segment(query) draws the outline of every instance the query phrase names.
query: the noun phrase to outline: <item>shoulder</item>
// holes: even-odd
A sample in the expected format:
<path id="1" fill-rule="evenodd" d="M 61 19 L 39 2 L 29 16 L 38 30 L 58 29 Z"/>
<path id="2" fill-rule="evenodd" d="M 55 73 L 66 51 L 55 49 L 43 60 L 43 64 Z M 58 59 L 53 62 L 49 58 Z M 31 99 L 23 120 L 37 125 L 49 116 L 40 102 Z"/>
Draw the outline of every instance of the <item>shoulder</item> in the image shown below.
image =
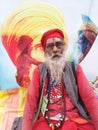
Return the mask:
<path id="1" fill-rule="evenodd" d="M 35 77 L 38 75 L 39 76 L 40 75 L 40 71 L 38 66 L 36 66 L 33 71 L 32 76 Z"/>
<path id="2" fill-rule="evenodd" d="M 66 66 L 72 67 L 73 68 L 74 67 L 76 71 L 82 71 L 82 68 L 80 64 L 74 62 L 68 61 L 66 61 Z"/>
<path id="3" fill-rule="evenodd" d="M 68 69 L 74 72 L 74 75 L 76 72 L 76 75 L 84 74 L 84 72 L 80 64 L 74 63 L 76 62 L 67 61 L 65 67 L 66 65 L 66 69 Z"/>
<path id="4" fill-rule="evenodd" d="M 38 67 L 41 74 L 46 72 L 47 71 L 47 67 L 45 63 L 46 62 L 39 64 Z"/>
<path id="5" fill-rule="evenodd" d="M 38 74 L 43 73 L 41 72 L 45 70 L 45 68 L 47 68 L 45 63 L 40 63 L 42 64 L 37 65 L 34 70 L 33 73 L 35 74 L 36 73 L 40 73 Z"/>
<path id="6" fill-rule="evenodd" d="M 47 67 L 46 66 L 46 64 L 44 63 L 42 63 L 38 65 L 38 67 L 39 69 Z"/>
<path id="7" fill-rule="evenodd" d="M 66 62 L 65 66 L 69 68 L 74 69 L 76 72 L 77 68 L 77 64 L 75 62 L 67 61 Z"/>
<path id="8" fill-rule="evenodd" d="M 80 64 L 77 64 L 76 71 L 78 73 L 83 72 L 83 70 Z"/>

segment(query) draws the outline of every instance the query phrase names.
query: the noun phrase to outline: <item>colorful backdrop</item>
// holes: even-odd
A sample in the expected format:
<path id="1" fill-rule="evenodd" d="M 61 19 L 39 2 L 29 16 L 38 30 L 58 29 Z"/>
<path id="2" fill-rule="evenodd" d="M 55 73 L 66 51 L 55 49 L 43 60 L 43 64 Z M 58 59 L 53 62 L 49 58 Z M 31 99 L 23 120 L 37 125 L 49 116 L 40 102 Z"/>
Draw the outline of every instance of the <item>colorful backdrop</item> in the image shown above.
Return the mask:
<path id="1" fill-rule="evenodd" d="M 44 61 L 43 50 L 40 43 L 40 39 L 43 33 L 47 30 L 55 27 L 59 28 L 63 30 L 65 36 L 68 35 L 68 47 L 67 56 L 68 60 L 73 60 L 77 62 L 82 55 L 87 54 L 82 59 L 80 63 L 83 68 L 86 75 L 89 81 L 93 81 L 98 75 L 98 70 L 97 72 L 98 64 L 97 60 L 98 52 L 98 40 L 97 36 L 98 32 L 97 25 L 98 27 L 98 17 L 96 12 L 98 12 L 98 7 L 97 9 L 98 1 L 96 0 L 84 0 L 80 1 L 74 0 L 52 0 L 54 1 L 46 0 L 0 0 L 0 130 L 10 130 L 16 117 L 20 117 L 23 115 L 23 111 L 26 98 L 27 89 L 29 89 L 25 87 L 31 78 L 31 74 L 36 65 Z M 29 58 L 28 59 L 32 58 L 34 60 L 28 60 L 27 66 L 20 65 L 20 59 L 18 63 L 19 56 L 28 57 L 25 53 L 25 56 L 22 53 L 29 43 L 26 40 L 26 39 L 31 38 L 33 39 L 30 41 L 32 50 Z M 25 72 L 25 76 L 21 78 L 25 81 L 24 85 L 16 80 L 16 77 L 18 73 L 17 68 L 21 67 L 20 66 L 27 69 L 29 65 L 30 70 Z M 86 50 L 81 51 L 77 43 L 80 39 L 80 36 L 83 32 L 82 40 L 85 40 L 86 46 Z M 86 35 L 84 28 L 91 31 L 90 35 Z M 20 39 L 22 35 L 25 35 L 24 39 L 21 40 Z M 83 50 L 84 44 L 81 46 Z M 25 40 L 25 44 L 24 46 L 23 42 Z M 23 46 L 20 46 L 21 50 L 19 49 L 19 45 Z M 20 41 L 21 45 L 19 43 L 19 39 Z M 82 31 L 82 33 L 78 33 Z M 88 38 L 92 37 L 92 39 Z"/>

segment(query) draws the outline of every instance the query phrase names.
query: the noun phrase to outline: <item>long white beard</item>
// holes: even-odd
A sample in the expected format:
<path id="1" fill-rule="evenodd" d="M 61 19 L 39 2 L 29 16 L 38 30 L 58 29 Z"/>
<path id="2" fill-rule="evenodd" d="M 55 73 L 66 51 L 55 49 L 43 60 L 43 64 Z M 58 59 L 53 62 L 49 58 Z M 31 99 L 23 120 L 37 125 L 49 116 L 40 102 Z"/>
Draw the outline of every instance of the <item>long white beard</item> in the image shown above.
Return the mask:
<path id="1" fill-rule="evenodd" d="M 55 55 L 49 56 L 50 55 L 46 54 L 46 64 L 50 71 L 51 77 L 52 82 L 55 78 L 55 84 L 59 83 L 62 79 L 63 72 L 65 65 L 65 51 L 63 54 L 62 53 L 60 57 L 56 59 L 52 59 L 52 57 Z"/>

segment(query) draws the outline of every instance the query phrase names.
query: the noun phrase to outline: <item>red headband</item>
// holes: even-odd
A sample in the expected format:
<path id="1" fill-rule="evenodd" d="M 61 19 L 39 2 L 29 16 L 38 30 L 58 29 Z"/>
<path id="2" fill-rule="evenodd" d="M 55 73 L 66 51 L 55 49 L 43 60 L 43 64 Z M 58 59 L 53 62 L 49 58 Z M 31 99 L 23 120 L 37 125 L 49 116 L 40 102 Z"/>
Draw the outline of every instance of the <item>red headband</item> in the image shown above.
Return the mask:
<path id="1" fill-rule="evenodd" d="M 47 39 L 50 38 L 55 38 L 55 37 L 59 38 L 64 39 L 64 35 L 62 31 L 58 29 L 51 29 L 53 30 L 48 30 L 48 31 L 44 33 L 41 39 L 41 43 L 43 48 L 45 47 Z"/>

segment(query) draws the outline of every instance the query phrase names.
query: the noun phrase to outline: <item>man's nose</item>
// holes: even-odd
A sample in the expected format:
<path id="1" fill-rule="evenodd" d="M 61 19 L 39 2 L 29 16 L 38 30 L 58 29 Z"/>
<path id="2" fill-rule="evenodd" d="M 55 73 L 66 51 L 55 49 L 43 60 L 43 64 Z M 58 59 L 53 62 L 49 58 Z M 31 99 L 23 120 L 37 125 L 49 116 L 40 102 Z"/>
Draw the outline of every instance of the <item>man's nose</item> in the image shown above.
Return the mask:
<path id="1" fill-rule="evenodd" d="M 56 52 L 57 52 L 58 48 L 57 49 L 56 45 L 53 46 L 53 51 Z"/>

